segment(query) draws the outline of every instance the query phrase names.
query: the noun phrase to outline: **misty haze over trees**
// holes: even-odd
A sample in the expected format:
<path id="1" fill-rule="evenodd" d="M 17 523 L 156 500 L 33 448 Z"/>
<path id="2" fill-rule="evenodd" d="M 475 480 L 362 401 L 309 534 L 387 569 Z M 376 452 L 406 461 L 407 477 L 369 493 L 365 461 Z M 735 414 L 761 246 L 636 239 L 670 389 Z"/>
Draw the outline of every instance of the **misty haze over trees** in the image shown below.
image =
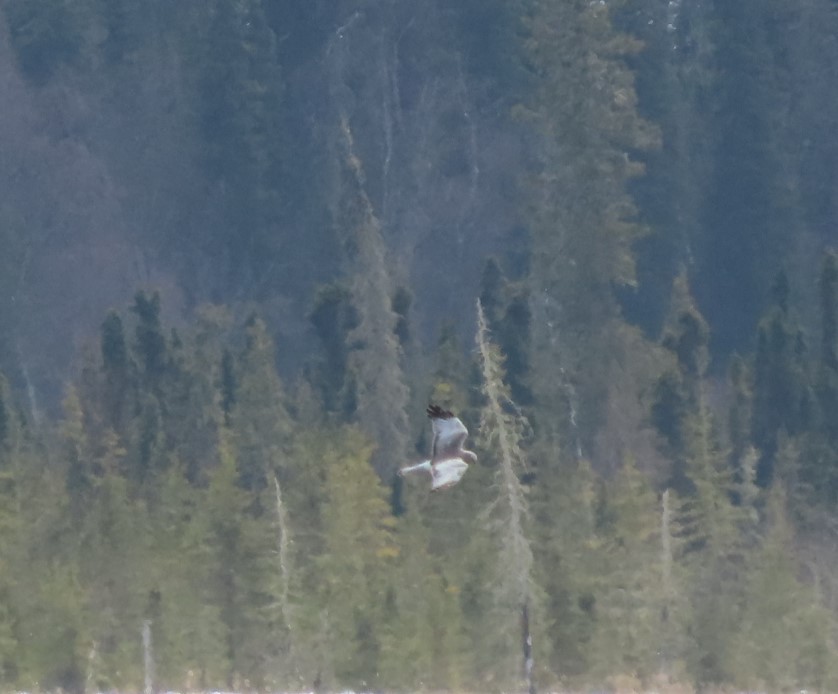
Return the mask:
<path id="1" fill-rule="evenodd" d="M 838 689 L 838 256 L 832 250 L 838 217 L 838 5 L 832 0 L 201 0 L 0 0 L 0 681 L 2 689 L 137 690 L 144 684 L 142 624 L 150 625 L 156 682 L 162 689 L 215 687 L 505 691 L 522 686 L 521 610 L 532 636 L 534 677 L 541 687 Z M 394 472 L 428 450 L 427 403 L 455 410 L 471 431 L 480 461 L 455 488 L 438 495 Z"/>

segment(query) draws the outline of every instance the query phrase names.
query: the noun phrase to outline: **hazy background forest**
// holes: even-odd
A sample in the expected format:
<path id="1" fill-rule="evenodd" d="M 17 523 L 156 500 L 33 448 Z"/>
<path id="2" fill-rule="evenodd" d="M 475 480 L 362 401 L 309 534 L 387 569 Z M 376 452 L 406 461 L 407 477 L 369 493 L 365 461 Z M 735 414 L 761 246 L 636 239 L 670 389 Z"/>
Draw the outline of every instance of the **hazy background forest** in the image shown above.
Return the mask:
<path id="1" fill-rule="evenodd" d="M 819 0 L 0 0 L 0 687 L 71 691 L 138 690 L 144 684 L 143 624 L 158 687 L 509 691 L 522 685 L 521 611 L 527 606 L 538 688 L 838 690 L 838 257 L 831 252 L 838 215 L 838 3 Z M 480 461 L 452 491 L 431 495 L 424 480 L 398 480 L 395 470 L 428 451 L 427 402 L 454 408 L 470 428 Z"/>

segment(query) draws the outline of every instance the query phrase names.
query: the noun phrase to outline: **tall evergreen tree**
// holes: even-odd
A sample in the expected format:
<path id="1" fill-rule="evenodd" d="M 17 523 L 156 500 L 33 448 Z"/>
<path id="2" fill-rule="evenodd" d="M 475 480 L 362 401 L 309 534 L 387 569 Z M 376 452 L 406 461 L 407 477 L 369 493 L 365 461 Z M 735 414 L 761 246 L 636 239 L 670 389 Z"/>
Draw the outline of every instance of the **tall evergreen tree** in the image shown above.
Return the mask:
<path id="1" fill-rule="evenodd" d="M 398 520 L 395 537 L 399 551 L 392 584 L 389 588 L 382 628 L 381 659 L 382 683 L 389 687 L 418 685 L 447 687 L 457 680 L 458 640 L 462 635 L 458 631 L 460 611 L 455 595 L 445 589 L 445 580 L 435 566 L 434 558 L 429 551 L 429 534 L 419 510 L 413 504 Z"/>
<path id="2" fill-rule="evenodd" d="M 607 525 L 601 531 L 602 543 L 599 547 L 603 569 L 598 592 L 596 626 L 591 645 L 594 662 L 592 672 L 600 677 L 629 676 L 646 683 L 660 671 L 659 652 L 669 645 L 662 642 L 660 635 L 665 626 L 663 611 L 674 606 L 667 602 L 667 595 L 659 589 L 663 583 L 663 564 L 660 546 L 660 521 L 654 492 L 649 483 L 631 462 L 627 461 L 610 487 L 605 510 L 609 517 Z"/>
<path id="3" fill-rule="evenodd" d="M 0 681 L 9 686 L 17 681 L 21 674 L 21 658 L 20 635 L 16 626 L 20 624 L 19 606 L 15 605 L 20 578 L 16 565 L 22 556 L 18 553 L 24 548 L 19 546 L 21 538 L 19 531 L 24 519 L 19 511 L 25 492 L 20 486 L 19 471 L 24 462 L 21 458 L 21 438 L 9 387 L 5 377 L 0 372 L 0 554 L 5 558 L 0 564 Z"/>
<path id="4" fill-rule="evenodd" d="M 674 358 L 674 365 L 662 373 L 655 387 L 655 399 L 651 407 L 652 422 L 664 439 L 666 446 L 665 452 L 672 461 L 672 471 L 667 485 L 683 495 L 689 494 L 693 491 L 687 470 L 686 451 L 689 444 L 688 423 L 690 417 L 705 407 L 703 396 L 703 382 L 709 363 L 709 327 L 695 305 L 690 293 L 686 273 L 682 271 L 673 284 L 670 312 L 661 342 Z"/>
<path id="5" fill-rule="evenodd" d="M 392 536 L 394 524 L 383 488 L 370 464 L 371 450 L 358 431 L 346 430 L 347 441 L 338 461 L 328 468 L 326 482 L 326 503 L 323 514 L 325 547 L 321 562 L 323 599 L 329 607 L 325 617 L 328 626 L 331 667 L 338 681 L 355 687 L 376 682 L 381 648 L 380 637 L 377 627 L 381 622 L 384 606 L 381 600 L 387 589 L 387 566 L 399 552 Z"/>
<path id="6" fill-rule="evenodd" d="M 532 250 L 530 285 L 533 333 L 533 367 L 540 376 L 534 384 L 545 430 L 561 420 L 559 413 L 566 410 L 569 384 L 579 393 L 580 404 L 570 403 L 577 412 L 584 441 L 589 439 L 598 422 L 607 385 L 606 352 L 614 343 L 617 312 L 612 286 L 635 281 L 632 245 L 644 232 L 628 190 L 629 182 L 643 171 L 642 165 L 631 158 L 631 153 L 656 145 L 657 133 L 638 113 L 633 75 L 623 60 L 640 48 L 637 41 L 615 29 L 612 14 L 621 3 L 593 4 L 580 0 L 539 0 L 532 3 L 528 22 L 527 55 L 537 77 L 529 108 L 540 134 L 539 174 L 533 187 Z M 568 383 L 571 373 L 576 383 Z"/>
<path id="7" fill-rule="evenodd" d="M 270 559 L 275 550 L 271 521 L 253 511 L 253 495 L 239 485 L 240 475 L 230 432 L 222 429 L 219 434 L 219 465 L 213 473 L 204 507 L 204 551 L 209 553 L 208 591 L 212 604 L 216 605 L 221 626 L 222 662 L 226 687 L 247 678 L 261 686 L 271 674 L 270 652 L 271 616 L 269 607 L 275 600 L 272 563 Z"/>
<path id="8" fill-rule="evenodd" d="M 819 502 L 831 507 L 838 496 L 838 431 L 833 420 L 833 414 L 838 406 L 838 311 L 838 261 L 832 251 L 823 256 L 818 282 L 820 305 L 820 348 L 816 356 L 806 360 L 807 355 L 803 354 L 795 372 L 787 376 L 787 380 L 795 384 L 803 393 L 794 427 L 785 427 L 785 431 L 792 436 L 798 435 L 801 454 L 799 470 L 800 482 L 807 487 L 809 503 Z M 805 388 L 807 369 L 811 376 L 811 396 Z M 790 489 L 790 500 L 795 501 L 794 490 Z"/>
<path id="9" fill-rule="evenodd" d="M 160 316 L 161 302 L 159 293 L 155 292 L 150 296 L 141 291 L 136 294 L 132 311 L 137 317 L 137 323 L 135 329 L 134 351 L 138 359 L 143 387 L 157 397 L 161 396 L 162 383 L 167 364 L 167 347 Z"/>
<path id="10" fill-rule="evenodd" d="M 732 391 L 732 399 L 728 415 L 728 435 L 731 449 L 730 456 L 731 463 L 734 468 L 742 462 L 743 458 L 750 451 L 751 433 L 751 405 L 752 396 L 749 370 L 745 360 L 735 354 L 731 361 L 728 376 Z"/>
<path id="11" fill-rule="evenodd" d="M 125 420 L 132 414 L 128 409 L 131 403 L 130 393 L 131 381 L 131 364 L 124 332 L 123 321 L 117 312 L 110 311 L 101 327 L 101 351 L 104 381 L 104 414 L 108 425 L 117 433 L 124 433 Z"/>
<path id="12" fill-rule="evenodd" d="M 273 280 L 272 271 L 279 262 L 276 231 L 280 215 L 280 181 L 282 169 L 282 87 L 277 56 L 276 37 L 266 20 L 261 0 L 217 0 L 213 3 L 205 46 L 207 51 L 200 84 L 199 118 L 205 145 L 205 161 L 209 177 L 218 193 L 225 226 L 213 230 L 214 251 L 223 261 L 228 274 L 227 279 L 237 278 L 252 290 L 261 291 Z"/>
<path id="13" fill-rule="evenodd" d="M 344 147 L 344 173 L 343 210 L 350 230 L 347 242 L 353 249 L 351 290 L 358 315 L 358 324 L 346 338 L 355 349 L 350 356 L 350 364 L 357 381 L 357 415 L 360 426 L 377 442 L 378 449 L 374 459 L 376 468 L 383 477 L 390 477 L 407 450 L 407 431 L 406 408 L 409 394 L 402 372 L 402 355 L 396 331 L 398 320 L 391 303 L 393 284 L 380 225 L 364 187 L 364 173 L 354 145 L 352 133 L 346 115 L 342 114 L 340 124 Z"/>
<path id="14" fill-rule="evenodd" d="M 261 319 L 252 317 L 246 329 L 246 344 L 240 360 L 236 404 L 233 410 L 232 421 L 240 486 L 251 491 L 263 490 L 282 464 L 283 456 L 289 445 L 290 421 L 285 407 L 283 388 L 276 370 L 274 344 L 267 331 L 267 327 Z"/>
<path id="15" fill-rule="evenodd" d="M 829 688 L 836 674 L 833 664 L 833 649 L 823 609 L 811 587 L 800 583 L 793 554 L 794 536 L 785 510 L 785 497 L 781 484 L 775 484 L 770 493 L 767 510 L 767 528 L 760 547 L 754 551 L 749 561 L 744 606 L 740 628 L 734 641 L 731 662 L 732 674 L 741 685 L 782 689 L 799 686 L 804 682 L 814 688 Z"/>
<path id="16" fill-rule="evenodd" d="M 834 252 L 829 252 L 823 258 L 819 280 L 821 319 L 821 347 L 818 363 L 818 383 L 816 391 L 819 409 L 818 425 L 823 434 L 833 447 L 838 446 L 838 427 L 834 426 L 830 414 L 838 410 L 838 255 Z"/>
<path id="17" fill-rule="evenodd" d="M 64 402 L 65 419 L 62 428 L 62 435 L 66 459 L 66 488 L 73 512 L 72 516 L 76 519 L 81 519 L 90 501 L 95 481 L 91 449 L 85 429 L 84 413 L 76 391 L 71 387 L 68 392 Z"/>
<path id="18" fill-rule="evenodd" d="M 754 359 L 754 387 L 752 425 L 752 437 L 755 445 L 762 455 L 758 472 L 758 482 L 766 487 L 772 478 L 774 457 L 777 450 L 777 436 L 782 431 L 793 437 L 803 431 L 812 415 L 807 370 L 807 349 L 803 334 L 790 307 L 790 289 L 785 272 L 776 277 L 773 287 L 773 302 L 758 327 L 756 353 Z"/>
<path id="19" fill-rule="evenodd" d="M 323 356 L 321 361 L 315 363 L 310 377 L 318 391 L 327 411 L 337 413 L 343 417 L 349 416 L 354 410 L 356 406 L 353 380 L 349 371 L 349 347 L 347 337 L 350 331 L 357 327 L 358 318 L 349 290 L 337 284 L 331 284 L 319 288 L 315 296 L 314 304 L 309 314 L 309 318 L 320 341 Z"/>
<path id="20" fill-rule="evenodd" d="M 714 31 L 715 78 L 708 99 L 717 105 L 713 112 L 713 164 L 701 215 L 702 233 L 696 244 L 697 295 L 714 325 L 715 347 L 725 354 L 748 343 L 748 331 L 770 300 L 766 288 L 792 250 L 794 235 L 802 233 L 798 195 L 799 185 L 787 147 L 782 125 L 772 115 L 789 109 L 795 98 L 789 82 L 787 32 L 778 29 L 779 18 L 793 11 L 782 2 L 746 0 L 738 3 L 713 4 L 708 12 Z"/>
<path id="21" fill-rule="evenodd" d="M 213 499 L 209 488 L 197 488 L 188 482 L 184 465 L 178 463 L 171 466 L 160 481 L 159 501 L 155 510 L 148 518 L 150 551 L 145 588 L 158 596 L 159 606 L 151 624 L 155 657 L 155 669 L 158 682 L 203 687 L 224 683 L 229 671 L 225 639 L 225 626 L 221 619 L 221 603 L 217 598 L 217 549 L 209 522 L 207 504 Z M 215 481 L 212 474 L 208 483 Z"/>
<path id="22" fill-rule="evenodd" d="M 698 682 L 724 682 L 730 675 L 727 653 L 736 628 L 736 610 L 740 600 L 740 586 L 739 573 L 748 535 L 744 532 L 754 520 L 753 509 L 735 505 L 736 487 L 725 449 L 720 446 L 712 415 L 703 396 L 685 422 L 685 472 L 691 490 L 681 505 L 682 538 L 685 545 L 683 559 L 689 573 L 689 588 L 693 614 L 691 624 L 693 644 L 688 661 L 690 675 Z"/>

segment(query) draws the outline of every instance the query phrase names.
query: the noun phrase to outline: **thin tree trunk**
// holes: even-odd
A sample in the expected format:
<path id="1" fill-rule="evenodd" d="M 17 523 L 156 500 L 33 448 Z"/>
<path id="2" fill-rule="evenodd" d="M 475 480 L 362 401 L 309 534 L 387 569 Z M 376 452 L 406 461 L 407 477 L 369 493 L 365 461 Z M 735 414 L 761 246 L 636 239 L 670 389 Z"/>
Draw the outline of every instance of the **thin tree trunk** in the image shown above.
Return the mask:
<path id="1" fill-rule="evenodd" d="M 278 477 L 274 474 L 273 478 L 275 491 L 277 522 L 277 544 L 280 574 L 280 606 L 282 622 L 290 634 L 291 629 L 289 615 L 289 585 L 290 579 L 289 564 L 289 541 L 288 526 Z"/>
<path id="2" fill-rule="evenodd" d="M 154 664 L 152 644 L 151 623 L 151 619 L 144 619 L 142 625 L 142 637 L 144 661 L 144 694 L 154 694 Z"/>
<path id="3" fill-rule="evenodd" d="M 661 555 L 663 599 L 661 614 L 663 641 L 660 646 L 661 666 L 662 673 L 668 677 L 671 673 L 671 658 L 669 642 L 670 631 L 668 627 L 670 618 L 671 600 L 673 592 L 672 587 L 672 563 L 671 532 L 670 528 L 671 520 L 670 497 L 670 490 L 668 489 L 663 492 L 661 499 Z"/>
<path id="4" fill-rule="evenodd" d="M 529 616 L 528 603 L 525 602 L 522 607 L 522 640 L 524 664 L 524 677 L 527 684 L 527 688 L 528 694 L 536 694 L 536 688 L 533 676 L 534 664 L 534 660 L 532 652 L 532 638 L 529 625 Z"/>

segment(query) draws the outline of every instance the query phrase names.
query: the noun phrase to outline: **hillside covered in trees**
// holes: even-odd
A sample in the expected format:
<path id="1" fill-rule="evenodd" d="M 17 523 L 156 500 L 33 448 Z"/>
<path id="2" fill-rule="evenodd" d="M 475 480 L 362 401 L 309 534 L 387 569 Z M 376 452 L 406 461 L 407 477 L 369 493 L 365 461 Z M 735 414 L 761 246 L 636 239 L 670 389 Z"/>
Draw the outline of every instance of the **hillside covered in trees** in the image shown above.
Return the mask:
<path id="1" fill-rule="evenodd" d="M 153 659 L 155 687 L 185 689 L 367 688 L 382 691 L 508 691 L 525 686 L 522 620 L 532 641 L 532 678 L 537 688 L 838 690 L 838 256 L 833 252 L 838 214 L 838 5 L 832 0 L 200 0 L 0 0 L 0 690 L 139 691 Z M 479 461 L 453 489 L 431 495 L 424 480 L 400 479 L 396 470 L 428 452 L 427 403 L 453 409 L 470 429 Z"/>

